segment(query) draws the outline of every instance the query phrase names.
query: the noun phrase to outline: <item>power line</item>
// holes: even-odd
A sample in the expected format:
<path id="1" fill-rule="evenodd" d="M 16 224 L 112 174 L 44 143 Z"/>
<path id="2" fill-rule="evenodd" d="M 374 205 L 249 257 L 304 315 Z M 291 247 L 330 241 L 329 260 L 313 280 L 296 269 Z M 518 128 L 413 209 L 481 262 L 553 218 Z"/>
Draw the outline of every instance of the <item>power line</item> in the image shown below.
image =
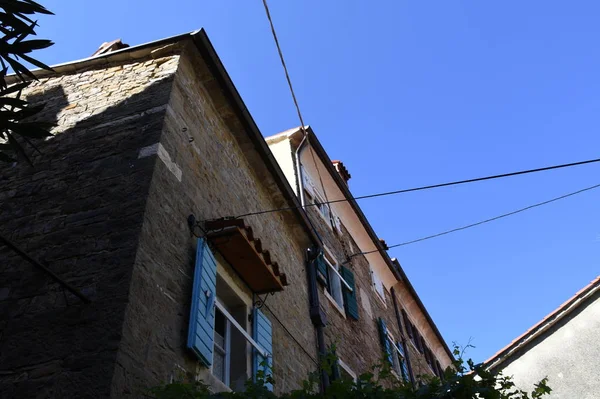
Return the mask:
<path id="1" fill-rule="evenodd" d="M 570 167 L 593 163 L 600 162 L 600 158 L 577 162 L 557 165 L 501 174 L 449 182 L 412 188 L 378 193 L 328 201 L 321 204 L 331 204 L 335 203 L 379 197 L 419 191 L 438 188 L 477 182 L 533 173 Z M 300 207 L 287 207 L 251 212 L 233 217 L 238 218 L 269 213 L 292 210 L 299 208 Z M 317 204 L 305 204 L 305 207 L 313 206 L 317 206 Z"/>
<path id="2" fill-rule="evenodd" d="M 393 248 L 404 246 L 427 240 L 445 235 L 470 228 L 487 223 L 510 216 L 544 205 L 563 199 L 600 187 L 600 184 L 599 184 L 570 193 L 545 201 L 538 203 L 507 213 L 497 216 L 464 226 L 456 228 L 432 235 L 394 245 L 388 246 L 386 250 Z M 353 256 L 365 255 L 382 251 L 382 249 L 378 249 L 354 254 L 348 256 L 350 260 Z"/>
<path id="3" fill-rule="evenodd" d="M 303 344 L 299 342 L 296 338 L 289 330 L 285 325 L 269 307 L 265 304 L 262 305 L 271 313 L 271 314 L 275 319 L 292 339 L 309 358 L 318 366 L 319 366 L 319 362 L 307 351 Z"/>
<path id="4" fill-rule="evenodd" d="M 309 141 L 308 134 L 305 129 L 305 125 L 303 119 L 300 109 L 293 87 L 281 48 L 274 26 L 268 5 L 266 0 L 263 0 L 264 7 L 270 26 L 273 38 L 275 42 L 281 63 L 283 67 L 288 85 L 298 116 L 300 123 L 300 129 L 303 133 L 304 137 Z M 314 165 L 317 171 L 321 187 L 325 196 L 326 201 L 328 201 L 327 195 L 320 172 L 315 159 L 312 148 L 311 149 L 311 154 Z M 313 224 L 310 218 L 306 215 L 313 230 L 317 237 L 321 240 L 321 238 L 317 230 Z M 289 209 L 296 209 L 299 207 L 293 207 Z M 304 208 L 301 209 L 305 212 Z"/>
<path id="5" fill-rule="evenodd" d="M 272 33 L 279 55 L 279 57 L 283 67 L 288 84 L 291 93 L 297 112 L 301 125 L 301 130 L 306 134 L 304 127 L 304 123 L 298 103 L 292 84 L 285 61 L 282 52 L 277 36 L 270 13 L 268 5 L 266 0 L 263 0 L 263 3 L 265 10 L 271 29 Z"/>

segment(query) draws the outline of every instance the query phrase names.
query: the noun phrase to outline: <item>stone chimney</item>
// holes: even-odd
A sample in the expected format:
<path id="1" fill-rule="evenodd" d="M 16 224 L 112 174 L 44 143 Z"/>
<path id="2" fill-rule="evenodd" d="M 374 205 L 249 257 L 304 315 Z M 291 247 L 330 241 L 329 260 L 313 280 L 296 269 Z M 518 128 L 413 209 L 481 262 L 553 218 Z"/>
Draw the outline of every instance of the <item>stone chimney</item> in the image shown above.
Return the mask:
<path id="1" fill-rule="evenodd" d="M 117 39 L 110 42 L 104 42 L 91 56 L 95 56 L 108 53 L 114 51 L 129 47 L 129 45 L 128 44 L 124 44 L 121 39 Z"/>
<path id="2" fill-rule="evenodd" d="M 344 165 L 342 161 L 337 160 L 333 160 L 332 163 L 340 176 L 348 186 L 348 181 L 350 180 L 351 176 L 347 169 Z"/>

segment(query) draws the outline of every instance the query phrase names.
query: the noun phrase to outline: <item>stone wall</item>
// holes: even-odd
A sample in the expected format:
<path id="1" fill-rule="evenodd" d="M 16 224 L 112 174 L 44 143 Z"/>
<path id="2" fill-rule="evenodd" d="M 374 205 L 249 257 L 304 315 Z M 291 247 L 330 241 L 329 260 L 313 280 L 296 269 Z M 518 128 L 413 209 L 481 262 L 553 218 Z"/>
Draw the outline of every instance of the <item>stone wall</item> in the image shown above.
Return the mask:
<path id="1" fill-rule="evenodd" d="M 381 316 L 386 322 L 387 327 L 396 340 L 401 340 L 402 336 L 399 330 L 392 299 L 389 291 L 385 289 L 386 299 L 384 303 L 374 289 L 371 280 L 369 264 L 364 256 L 355 256 L 350 263 L 344 265 L 351 269 L 355 276 L 355 283 L 359 308 L 359 321 L 348 318 L 336 307 L 326 293 L 324 287 L 320 285 L 320 303 L 327 316 L 328 324 L 325 330 L 328 344 L 335 344 L 337 348 L 337 353 L 341 360 L 357 375 L 370 371 L 371 366 L 381 363 L 384 354 L 379 335 L 377 320 Z M 332 251 L 338 263 L 344 263 L 353 252 L 353 248 L 359 248 L 343 225 L 341 235 L 335 232 L 320 214 L 316 207 L 308 207 L 307 211 L 327 248 Z M 414 375 L 433 375 L 432 371 L 427 364 L 424 358 L 411 343 L 407 343 Z"/>
<path id="2" fill-rule="evenodd" d="M 162 135 L 154 147 L 169 162 L 158 162 L 154 171 L 133 274 L 130 303 L 127 308 L 123 339 L 113 386 L 113 396 L 134 392 L 150 383 L 166 381 L 180 373 L 192 374 L 219 387 L 206 368 L 200 367 L 194 356 L 185 349 L 189 317 L 196 238 L 191 236 L 186 221 L 190 214 L 201 220 L 237 215 L 257 210 L 281 207 L 280 194 L 248 138 L 248 134 L 204 61 L 194 48 L 189 48 L 181 59 L 168 106 Z M 273 330 L 275 392 L 281 392 L 300 387 L 300 381 L 315 369 L 317 355 L 314 331 L 309 317 L 304 254 L 310 242 L 291 213 L 272 213 L 244 218 L 286 275 L 290 285 L 266 301 L 265 314 L 272 320 Z"/>
<path id="3" fill-rule="evenodd" d="M 42 153 L 37 155 L 29 148 L 34 168 L 22 161 L 15 165 L 3 165 L 0 189 L 0 233 L 46 264 L 53 271 L 92 299 L 92 304 L 84 304 L 40 271 L 5 247 L 0 246 L 2 265 L 0 272 L 0 397 L 78 397 L 108 397 L 128 296 L 132 268 L 155 159 L 138 157 L 140 149 L 157 141 L 160 136 L 174 71 L 177 61 L 176 57 L 166 56 L 161 58 L 101 64 L 89 70 L 75 65 L 59 70 L 56 75 L 33 83 L 23 94 L 33 102 L 46 102 L 47 106 L 39 118 L 57 123 L 54 137 L 36 144 Z"/>

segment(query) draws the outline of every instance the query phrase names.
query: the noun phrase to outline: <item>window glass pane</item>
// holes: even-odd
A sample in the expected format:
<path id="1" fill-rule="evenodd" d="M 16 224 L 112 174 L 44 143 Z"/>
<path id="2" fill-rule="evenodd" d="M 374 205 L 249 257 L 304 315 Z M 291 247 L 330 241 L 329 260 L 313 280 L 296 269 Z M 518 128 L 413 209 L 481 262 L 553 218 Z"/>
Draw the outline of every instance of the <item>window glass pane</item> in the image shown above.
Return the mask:
<path id="1" fill-rule="evenodd" d="M 213 370 L 212 372 L 219 380 L 224 381 L 225 379 L 225 353 L 220 353 L 220 351 L 215 348 L 215 350 L 213 356 Z"/>
<path id="2" fill-rule="evenodd" d="M 344 306 L 344 302 L 342 288 L 342 282 L 338 274 L 334 272 L 333 268 L 339 272 L 339 265 L 333 263 L 327 256 L 325 259 L 328 265 L 328 270 L 329 284 L 327 289 L 330 294 L 338 305 L 343 308 Z"/>
<path id="3" fill-rule="evenodd" d="M 225 339 L 226 323 L 226 319 L 219 309 L 215 309 L 215 331 L 214 335 L 215 345 L 217 345 L 224 350 L 225 347 Z"/>

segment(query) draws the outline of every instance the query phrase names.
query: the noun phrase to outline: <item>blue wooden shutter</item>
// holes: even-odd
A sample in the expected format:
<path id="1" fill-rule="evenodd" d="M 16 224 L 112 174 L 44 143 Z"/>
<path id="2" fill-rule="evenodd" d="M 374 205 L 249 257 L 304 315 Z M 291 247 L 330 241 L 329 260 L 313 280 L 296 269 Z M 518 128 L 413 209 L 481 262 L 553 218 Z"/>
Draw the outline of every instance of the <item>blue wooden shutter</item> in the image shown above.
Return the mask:
<path id="1" fill-rule="evenodd" d="M 328 266 L 324 258 L 323 252 L 317 257 L 316 262 L 317 274 L 317 278 L 323 285 L 327 286 L 328 284 Z"/>
<path id="2" fill-rule="evenodd" d="M 378 319 L 380 338 L 385 356 L 390 365 L 393 365 L 392 353 L 392 349 L 387 334 L 387 329 L 385 321 L 381 318 Z"/>
<path id="3" fill-rule="evenodd" d="M 356 291 L 355 280 L 353 272 L 349 269 L 343 266 L 341 266 L 340 274 L 352 289 L 352 291 L 348 290 L 344 284 L 342 287 L 343 289 L 344 305 L 347 316 L 355 320 L 359 319 L 357 300 Z"/>
<path id="4" fill-rule="evenodd" d="M 272 326 L 271 322 L 259 309 L 255 308 L 253 314 L 253 338 L 261 348 L 265 350 L 269 355 L 266 360 L 257 350 L 253 348 L 253 379 L 256 383 L 257 373 L 262 366 L 265 373 L 265 376 L 272 375 L 273 360 L 272 355 L 273 351 L 272 346 Z M 267 383 L 266 386 L 271 392 L 273 389 L 272 383 Z M 265 368 L 264 365 L 265 359 L 267 364 Z"/>
<path id="5" fill-rule="evenodd" d="M 197 247 L 193 286 L 187 347 L 192 350 L 203 364 L 208 367 L 212 365 L 213 357 L 215 316 L 214 308 L 214 304 L 216 293 L 216 261 L 205 239 L 200 238 L 197 242 Z"/>
<path id="6" fill-rule="evenodd" d="M 407 363 L 407 359 L 403 344 L 401 342 L 397 342 L 396 345 L 401 355 L 400 364 L 401 368 L 402 376 L 405 382 L 407 382 L 410 380 L 409 376 L 409 372 Z"/>

